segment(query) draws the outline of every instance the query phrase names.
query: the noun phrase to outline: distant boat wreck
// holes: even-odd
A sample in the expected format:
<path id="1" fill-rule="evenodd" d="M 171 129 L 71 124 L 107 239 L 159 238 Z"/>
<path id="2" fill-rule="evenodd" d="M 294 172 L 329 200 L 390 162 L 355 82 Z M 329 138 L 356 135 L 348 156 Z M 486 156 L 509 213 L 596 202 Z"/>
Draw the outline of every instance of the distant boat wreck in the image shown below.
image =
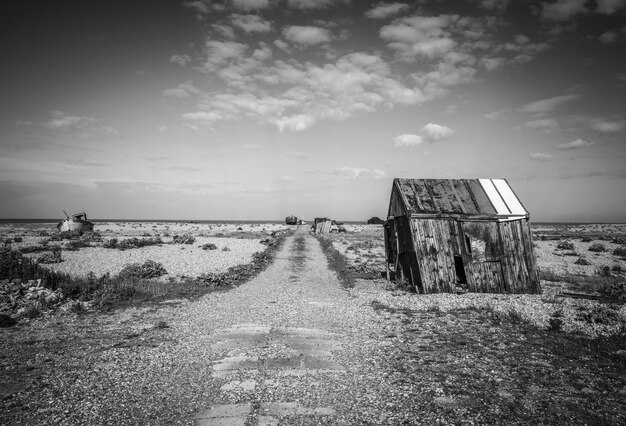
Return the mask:
<path id="1" fill-rule="evenodd" d="M 285 217 L 285 223 L 288 225 L 298 225 L 307 223 L 303 220 L 305 219 L 300 219 L 296 216 L 292 215 Z"/>
<path id="2" fill-rule="evenodd" d="M 66 214 L 66 219 L 62 221 L 57 224 L 57 228 L 61 231 L 93 232 L 94 224 L 88 220 L 85 212 L 75 214 L 70 217 L 64 210 L 65 216 Z"/>

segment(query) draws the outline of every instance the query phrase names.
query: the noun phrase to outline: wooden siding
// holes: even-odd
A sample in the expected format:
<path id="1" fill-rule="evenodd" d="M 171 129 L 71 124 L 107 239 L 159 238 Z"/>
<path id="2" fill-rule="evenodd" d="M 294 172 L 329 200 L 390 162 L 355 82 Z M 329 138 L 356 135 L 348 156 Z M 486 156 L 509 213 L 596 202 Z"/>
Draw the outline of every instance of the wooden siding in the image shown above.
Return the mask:
<path id="1" fill-rule="evenodd" d="M 506 290 L 510 293 L 540 293 L 541 290 L 536 271 L 530 230 L 525 220 L 517 220 L 519 221 L 499 222 L 499 235 L 502 246 L 503 254 L 502 260 L 504 276 L 507 286 Z"/>
<path id="2" fill-rule="evenodd" d="M 473 262 L 466 266 L 466 271 L 469 270 L 468 279 L 468 290 L 472 292 L 489 293 L 506 293 L 501 261 L 486 261 L 484 262 Z"/>
<path id="3" fill-rule="evenodd" d="M 399 188 L 395 185 L 393 185 L 390 202 L 389 212 L 388 213 L 388 217 L 395 217 L 406 216 L 408 213 L 405 207 Z"/>
<path id="4" fill-rule="evenodd" d="M 454 264 L 454 254 L 452 251 L 451 242 L 450 227 L 447 220 L 427 219 L 413 219 L 411 222 L 413 233 L 413 243 L 415 247 L 417 263 L 421 273 L 423 293 L 455 292 L 456 275 Z"/>
<path id="5" fill-rule="evenodd" d="M 318 221 L 318 222 L 314 224 L 315 228 L 314 232 L 317 234 L 329 233 L 331 228 L 332 222 L 331 220 L 324 220 L 322 221 Z"/>

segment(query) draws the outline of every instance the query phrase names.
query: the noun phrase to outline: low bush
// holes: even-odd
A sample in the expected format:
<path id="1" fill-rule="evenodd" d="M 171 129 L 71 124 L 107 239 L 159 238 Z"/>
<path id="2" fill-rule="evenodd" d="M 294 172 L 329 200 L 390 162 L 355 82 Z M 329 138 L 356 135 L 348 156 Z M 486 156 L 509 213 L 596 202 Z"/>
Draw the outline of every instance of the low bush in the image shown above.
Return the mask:
<path id="1" fill-rule="evenodd" d="M 626 247 L 619 247 L 615 249 L 612 251 L 613 255 L 622 257 L 626 257 Z"/>
<path id="2" fill-rule="evenodd" d="M 232 250 L 228 247 L 228 246 L 224 246 L 221 251 L 223 252 L 227 252 Z"/>
<path id="3" fill-rule="evenodd" d="M 146 260 L 143 264 L 133 263 L 125 265 L 118 275 L 119 278 L 124 279 L 149 279 L 158 277 L 167 274 L 167 272 L 161 263 L 150 260 Z"/>
<path id="4" fill-rule="evenodd" d="M 61 254 L 61 250 L 57 249 L 43 254 L 37 257 L 36 262 L 40 264 L 48 264 L 59 263 L 63 261 Z"/>
<path id="5" fill-rule="evenodd" d="M 175 235 L 173 238 L 173 243 L 176 244 L 186 244 L 190 245 L 194 243 L 195 242 L 195 238 L 190 234 L 184 234 L 182 235 Z"/>
<path id="6" fill-rule="evenodd" d="M 581 257 L 576 261 L 574 262 L 575 264 L 580 265 L 591 265 L 591 261 L 590 263 L 586 258 L 582 257 Z"/>
<path id="7" fill-rule="evenodd" d="M 203 245 L 200 247 L 204 250 L 217 250 L 217 245 L 213 243 L 208 243 Z"/>
<path id="8" fill-rule="evenodd" d="M 112 238 L 107 241 L 103 244 L 103 247 L 124 250 L 138 248 L 155 245 L 162 245 L 163 242 L 159 236 L 148 238 L 140 238 L 134 237 L 126 239 L 120 240 L 116 238 Z"/>
<path id="9" fill-rule="evenodd" d="M 602 252 L 606 251 L 604 244 L 600 243 L 595 243 L 591 244 L 588 250 L 592 252 Z"/>
<path id="10" fill-rule="evenodd" d="M 557 244 L 557 249 L 568 250 L 574 250 L 574 248 L 575 248 L 573 243 L 569 241 L 562 241 Z"/>

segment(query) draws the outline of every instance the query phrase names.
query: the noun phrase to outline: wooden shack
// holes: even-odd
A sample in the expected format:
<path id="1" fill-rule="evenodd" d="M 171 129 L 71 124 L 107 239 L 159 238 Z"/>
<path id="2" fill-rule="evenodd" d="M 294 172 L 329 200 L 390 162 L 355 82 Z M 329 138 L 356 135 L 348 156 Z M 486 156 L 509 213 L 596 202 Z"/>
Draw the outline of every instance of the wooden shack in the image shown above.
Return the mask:
<path id="1" fill-rule="evenodd" d="M 314 233 L 319 234 L 329 233 L 332 225 L 332 220 L 328 218 L 322 217 L 324 218 L 315 218 L 314 221 L 313 225 L 311 227 Z"/>
<path id="2" fill-rule="evenodd" d="M 403 278 L 421 293 L 454 292 L 461 290 L 473 292 L 508 293 L 542 293 L 537 273 L 530 227 L 530 216 L 505 179 L 394 179 L 385 230 L 385 243 L 388 266 L 396 278 Z"/>

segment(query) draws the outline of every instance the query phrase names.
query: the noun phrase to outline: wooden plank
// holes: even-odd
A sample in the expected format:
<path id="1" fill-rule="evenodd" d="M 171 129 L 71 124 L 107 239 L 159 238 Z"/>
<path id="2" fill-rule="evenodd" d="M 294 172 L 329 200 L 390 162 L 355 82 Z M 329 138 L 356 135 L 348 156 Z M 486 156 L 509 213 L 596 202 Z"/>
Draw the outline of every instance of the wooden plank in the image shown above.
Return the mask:
<path id="1" fill-rule="evenodd" d="M 433 179 L 427 181 L 431 191 L 435 205 L 436 210 L 440 212 L 454 212 L 463 213 L 460 211 L 455 211 L 447 196 L 449 191 L 450 190 L 446 190 L 445 180 L 439 180 Z"/>
<path id="2" fill-rule="evenodd" d="M 436 212 L 438 211 L 429 191 L 427 185 L 427 180 L 414 180 L 411 184 L 412 191 L 416 194 L 419 199 L 421 204 L 421 208 L 423 212 Z"/>

